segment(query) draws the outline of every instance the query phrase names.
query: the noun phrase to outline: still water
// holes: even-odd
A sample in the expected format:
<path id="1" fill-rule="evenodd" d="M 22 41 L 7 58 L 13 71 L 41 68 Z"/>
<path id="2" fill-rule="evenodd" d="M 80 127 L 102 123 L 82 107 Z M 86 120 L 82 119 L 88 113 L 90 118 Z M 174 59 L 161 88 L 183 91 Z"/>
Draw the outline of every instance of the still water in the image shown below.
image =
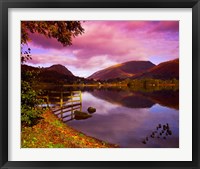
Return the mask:
<path id="1" fill-rule="evenodd" d="M 82 91 L 82 111 L 87 113 L 87 108 L 91 106 L 96 108 L 96 112 L 92 114 L 92 117 L 87 119 L 81 120 L 72 120 L 65 123 L 70 126 L 79 131 L 83 132 L 85 134 L 110 143 L 117 144 L 123 148 L 179 148 L 179 96 L 179 91 L 168 90 L 145 92 L 139 92 L 111 90 L 96 90 L 98 89 L 90 91 Z M 167 126 L 167 129 L 163 130 L 163 125 Z M 161 128 L 158 126 L 161 125 Z"/>

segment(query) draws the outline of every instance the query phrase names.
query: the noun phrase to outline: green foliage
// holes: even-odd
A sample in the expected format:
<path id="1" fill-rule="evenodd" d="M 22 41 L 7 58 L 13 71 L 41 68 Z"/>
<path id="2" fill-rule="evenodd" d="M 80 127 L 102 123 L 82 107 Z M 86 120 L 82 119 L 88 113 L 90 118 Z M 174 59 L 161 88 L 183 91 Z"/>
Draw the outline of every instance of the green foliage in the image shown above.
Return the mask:
<path id="1" fill-rule="evenodd" d="M 49 124 L 51 124 L 57 127 L 62 127 L 63 125 L 63 123 L 61 121 L 57 120 L 54 121 Z"/>
<path id="2" fill-rule="evenodd" d="M 57 118 L 52 112 L 48 111 L 47 111 L 42 114 L 43 119 L 37 124 L 33 127 L 24 127 L 22 128 L 21 137 L 21 147 L 24 148 L 77 148 L 99 148 L 118 147 L 117 145 L 113 145 L 108 143 L 102 144 L 102 141 L 100 141 L 94 138 L 84 135 L 84 134 L 77 131 L 68 126 Z"/>
<path id="3" fill-rule="evenodd" d="M 21 62 L 22 64 L 28 60 L 31 59 L 31 49 L 29 48 L 25 49 L 25 47 L 30 39 L 29 37 L 29 33 L 36 33 L 41 34 L 49 38 L 54 38 L 59 42 L 63 44 L 63 46 L 71 45 L 72 43 L 72 38 L 77 36 L 83 33 L 85 31 L 84 30 L 81 26 L 81 25 L 80 21 L 22 21 L 21 24 Z M 38 73 L 40 72 L 27 70 L 23 71 L 22 69 L 21 76 L 21 118 L 22 124 L 30 126 L 35 124 L 38 119 L 39 119 L 42 112 L 42 110 L 37 106 L 42 103 L 37 97 L 40 93 L 41 92 L 33 88 L 34 84 L 38 83 L 39 79 L 37 79 Z"/>
<path id="4" fill-rule="evenodd" d="M 81 137 L 83 137 L 86 136 L 82 133 L 79 133 L 80 138 Z"/>
<path id="5" fill-rule="evenodd" d="M 36 77 L 35 75 L 38 73 L 34 73 L 30 71 L 25 71 L 27 72 L 22 72 L 21 91 L 21 120 L 22 124 L 27 126 L 31 126 L 37 123 L 38 119 L 42 118 L 41 117 L 42 112 L 41 108 L 38 107 L 38 105 L 42 103 L 42 100 L 37 98 L 38 95 L 41 94 L 41 91 L 37 90 L 39 91 L 34 90 L 32 86 L 36 82 L 34 81 Z"/>
<path id="6" fill-rule="evenodd" d="M 62 144 L 54 144 L 50 142 L 47 146 L 49 148 L 64 148 L 64 145 Z"/>
<path id="7" fill-rule="evenodd" d="M 149 92 L 147 91 L 164 90 L 162 89 L 177 90 L 179 87 L 179 80 L 175 79 L 166 80 L 158 79 L 144 78 L 146 79 L 142 79 L 130 80 L 129 81 L 127 84 L 128 87 L 132 90 L 138 90 L 145 91 Z"/>

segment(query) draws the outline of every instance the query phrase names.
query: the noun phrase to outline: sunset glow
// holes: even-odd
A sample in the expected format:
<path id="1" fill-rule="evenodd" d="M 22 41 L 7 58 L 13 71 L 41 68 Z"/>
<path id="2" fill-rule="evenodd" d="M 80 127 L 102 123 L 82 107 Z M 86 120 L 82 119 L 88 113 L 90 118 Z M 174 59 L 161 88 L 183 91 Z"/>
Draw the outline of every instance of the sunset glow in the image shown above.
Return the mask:
<path id="1" fill-rule="evenodd" d="M 82 22 L 82 26 L 85 30 L 85 33 L 73 39 L 71 46 L 67 46 L 65 47 L 54 39 L 49 39 L 42 35 L 34 33 L 35 34 L 29 33 L 31 41 L 27 44 L 31 49 L 32 60 L 27 62 L 28 65 L 46 67 L 55 64 L 62 64 L 71 71 L 74 75 L 82 77 L 87 77 L 95 72 L 113 65 L 122 63 L 127 61 L 138 60 L 148 60 L 155 64 L 177 58 L 179 58 L 179 21 L 86 21 Z"/>

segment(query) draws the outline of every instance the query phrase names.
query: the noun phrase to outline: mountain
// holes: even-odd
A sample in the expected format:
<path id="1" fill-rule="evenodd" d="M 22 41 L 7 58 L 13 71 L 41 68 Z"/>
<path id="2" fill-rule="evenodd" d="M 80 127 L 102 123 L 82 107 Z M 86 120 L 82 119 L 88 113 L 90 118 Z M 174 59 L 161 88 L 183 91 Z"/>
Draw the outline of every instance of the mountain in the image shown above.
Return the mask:
<path id="1" fill-rule="evenodd" d="M 21 65 L 21 78 L 24 79 L 26 78 L 26 73 L 27 71 L 31 71 L 36 72 L 37 75 L 36 76 L 38 83 L 40 82 L 44 83 L 59 84 L 90 84 L 94 83 L 94 81 L 89 79 L 84 79 L 86 78 L 76 76 L 71 73 L 65 66 L 58 64 L 57 65 L 53 65 L 49 67 L 44 68 L 34 67 L 27 65 Z"/>
<path id="2" fill-rule="evenodd" d="M 63 75 L 70 76 L 75 76 L 64 66 L 59 64 L 50 66 L 50 67 L 45 68 L 35 67 L 23 64 L 22 66 L 21 64 L 21 70 L 24 71 L 22 70 L 27 71 L 38 71 L 40 70 L 42 72 L 46 71 L 49 72 L 47 71 L 53 72 L 51 71 L 56 72 Z"/>
<path id="3" fill-rule="evenodd" d="M 22 64 L 21 67 L 21 71 L 35 71 L 40 69 L 37 67 L 33 67 L 28 65 Z"/>
<path id="4" fill-rule="evenodd" d="M 133 79 L 150 78 L 161 79 L 165 80 L 170 79 L 176 78 L 174 79 L 179 79 L 179 59 L 174 59 L 174 60 L 163 62 L 146 71 L 147 72 L 139 73 L 137 74 L 132 77 Z"/>
<path id="5" fill-rule="evenodd" d="M 65 66 L 58 64 L 57 65 L 53 65 L 47 68 L 44 69 L 47 71 L 54 71 L 60 74 L 62 74 L 68 76 L 75 76 L 72 74 L 73 73 L 69 71 Z"/>
<path id="6" fill-rule="evenodd" d="M 99 71 L 95 73 L 88 77 L 88 79 L 101 80 L 105 80 L 119 78 L 126 78 L 131 77 L 138 73 L 144 72 L 149 69 L 155 66 L 154 64 L 149 61 L 129 61 L 124 63 L 115 65 Z"/>
<path id="7" fill-rule="evenodd" d="M 31 67 L 33 66 L 23 65 L 21 66 L 22 74 L 22 80 L 24 76 L 25 77 L 23 73 L 25 71 L 38 71 L 38 82 L 54 83 L 58 84 L 62 83 L 71 84 L 91 84 L 95 82 L 91 79 L 98 80 L 106 80 L 119 78 L 122 79 L 131 78 L 129 79 L 134 79 L 151 78 L 167 80 L 168 79 L 179 79 L 179 59 L 169 61 L 160 63 L 159 65 L 155 65 L 149 61 L 131 61 L 120 64 L 115 65 L 99 71 L 93 74 L 87 78 L 87 79 L 75 76 L 64 66 L 59 64 L 50 66 L 50 67 L 45 68 Z"/>
<path id="8" fill-rule="evenodd" d="M 49 67 L 45 68 L 34 67 L 26 65 L 22 65 L 21 67 L 22 73 L 22 79 L 23 77 L 23 72 L 29 71 L 33 71 L 38 72 L 38 77 L 37 75 L 38 81 L 38 82 L 55 83 L 61 83 L 65 82 L 72 83 L 77 79 L 79 78 L 75 76 L 64 66 L 62 65 L 53 65 Z"/>

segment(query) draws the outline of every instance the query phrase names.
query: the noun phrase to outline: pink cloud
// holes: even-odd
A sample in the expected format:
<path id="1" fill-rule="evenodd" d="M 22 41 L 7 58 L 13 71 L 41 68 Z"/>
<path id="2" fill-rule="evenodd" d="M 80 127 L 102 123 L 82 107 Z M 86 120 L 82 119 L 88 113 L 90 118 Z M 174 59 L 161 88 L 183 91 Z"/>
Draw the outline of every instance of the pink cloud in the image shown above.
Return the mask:
<path id="1" fill-rule="evenodd" d="M 179 25 L 178 21 L 160 21 L 162 22 L 154 21 L 87 21 L 81 24 L 85 30 L 84 34 L 73 39 L 72 46 L 63 47 L 62 45 L 54 39 L 50 39 L 38 34 L 32 34 L 30 36 L 32 40 L 29 45 L 32 49 L 33 53 L 33 59 L 30 63 L 37 65 L 46 63 L 53 64 L 61 64 L 72 67 L 75 70 L 81 69 L 89 74 L 90 70 L 93 71 L 97 69 L 102 69 L 112 65 L 113 64 L 133 60 L 148 60 L 153 57 L 159 57 L 162 61 L 173 59 L 179 57 L 178 49 L 179 47 L 179 36 L 178 38 Z"/>
<path id="2" fill-rule="evenodd" d="M 156 27 L 152 29 L 152 31 L 157 32 L 178 32 L 179 30 L 179 22 L 177 21 L 162 21 L 164 22 L 160 22 L 155 26 Z"/>
<path id="3" fill-rule="evenodd" d="M 31 46 L 33 46 L 39 48 L 48 48 L 46 49 L 52 48 L 59 49 L 63 49 L 63 45 L 61 43 L 57 42 L 57 40 L 53 38 L 48 38 L 43 35 L 36 33 L 29 33 L 29 34 L 31 41 L 29 42 Z"/>

